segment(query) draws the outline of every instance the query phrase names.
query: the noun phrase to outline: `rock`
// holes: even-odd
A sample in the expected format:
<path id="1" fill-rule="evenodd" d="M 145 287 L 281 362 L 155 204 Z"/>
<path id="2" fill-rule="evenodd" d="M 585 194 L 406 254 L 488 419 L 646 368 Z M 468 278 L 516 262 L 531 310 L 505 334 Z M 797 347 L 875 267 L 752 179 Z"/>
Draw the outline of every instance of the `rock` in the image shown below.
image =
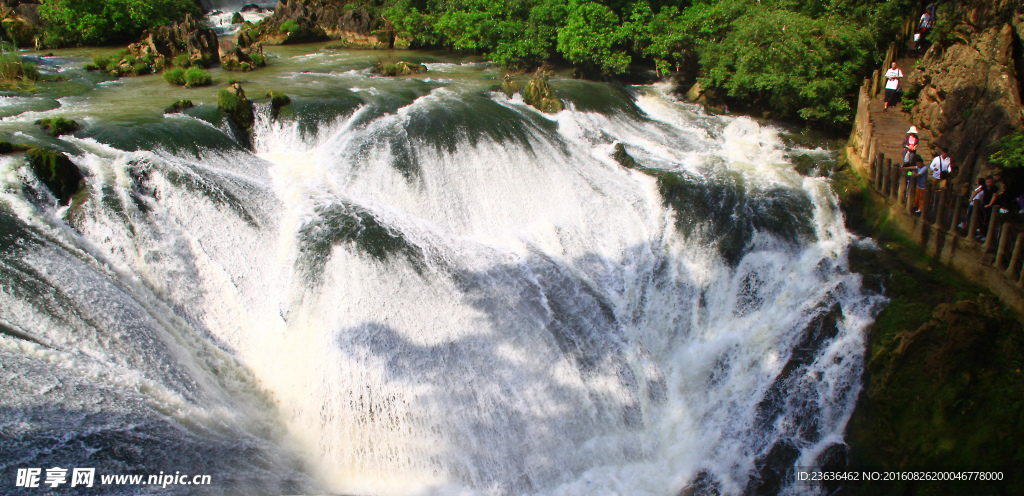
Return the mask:
<path id="1" fill-rule="evenodd" d="M 249 45 L 243 47 L 230 40 L 226 40 L 221 44 L 220 53 L 220 59 L 222 67 L 226 70 L 235 71 L 233 70 L 249 71 L 266 66 L 266 57 L 263 52 L 263 48 L 262 43 L 256 43 Z"/>
<path id="2" fill-rule="evenodd" d="M 184 111 L 182 110 L 190 109 L 194 107 L 193 101 L 187 99 L 183 99 L 175 102 L 164 110 L 164 114 L 171 113 L 176 113 Z"/>
<path id="3" fill-rule="evenodd" d="M 0 154 L 8 154 L 18 152 L 26 151 L 33 147 L 26 145 L 14 144 L 4 141 L 0 140 Z"/>
<path id="4" fill-rule="evenodd" d="M 989 2 L 979 2 L 969 7 L 963 20 L 954 29 L 963 35 L 960 40 L 947 46 L 933 45 L 918 62 L 917 67 L 908 73 L 905 82 L 907 95 L 917 94 L 917 102 L 911 112 L 911 119 L 916 126 L 930 131 L 935 145 L 948 148 L 955 164 L 961 168 L 957 180 L 962 184 L 973 183 L 973 178 L 997 172 L 987 163 L 994 144 L 999 138 L 1020 129 L 1024 123 L 1024 108 L 1021 103 L 1024 68 L 1014 69 L 1014 49 L 1024 31 L 1024 7 L 1019 6 L 1011 24 L 1006 22 L 1003 16 L 995 15 Z"/>
<path id="5" fill-rule="evenodd" d="M 59 117 L 57 118 L 47 118 L 35 121 L 35 124 L 40 126 L 44 130 L 55 137 L 72 133 L 80 129 L 80 125 L 75 121 Z"/>
<path id="6" fill-rule="evenodd" d="M 159 56 L 166 60 L 173 60 L 185 54 L 190 65 L 207 67 L 212 64 L 219 62 L 219 45 L 216 33 L 201 22 L 187 15 L 184 21 L 147 30 L 138 42 L 128 46 L 128 53 L 137 57 L 144 57 L 150 54 L 155 61 Z"/>
<path id="7" fill-rule="evenodd" d="M 271 98 L 271 110 L 274 117 L 278 116 L 281 108 L 291 104 L 291 99 L 286 94 L 272 90 L 267 92 L 267 97 Z"/>
<path id="8" fill-rule="evenodd" d="M 695 82 L 687 92 L 686 91 L 685 97 L 687 101 L 692 102 L 697 102 L 702 95 L 703 94 L 703 90 L 699 82 Z"/>
<path id="9" fill-rule="evenodd" d="M 82 186 L 83 175 L 76 165 L 63 153 L 33 147 L 26 152 L 26 157 L 33 172 L 63 205 L 67 205 Z"/>
<path id="10" fill-rule="evenodd" d="M 247 4 L 240 9 L 240 12 L 245 13 L 265 13 L 270 9 L 265 9 L 256 4 Z"/>
<path id="11" fill-rule="evenodd" d="M 549 76 L 545 73 L 538 71 L 534 77 L 527 83 L 522 93 L 524 102 L 546 113 L 553 113 L 558 112 L 564 109 L 564 103 L 558 98 L 548 82 Z"/>
<path id="12" fill-rule="evenodd" d="M 428 71 L 425 65 L 406 61 L 388 62 L 380 61 L 374 64 L 374 72 L 389 77 L 410 75 Z"/>
<path id="13" fill-rule="evenodd" d="M 38 13 L 39 4 L 31 3 L 17 3 L 11 4 L 0 4 L 0 32 L 4 39 L 10 40 L 20 47 L 34 47 L 38 45 L 38 39 L 42 32 L 42 20 Z"/>
<path id="14" fill-rule="evenodd" d="M 500 86 L 500 90 L 504 93 L 510 98 L 515 94 L 522 91 L 522 88 L 519 82 L 514 79 L 511 75 L 506 75 L 503 80 Z"/>
<path id="15" fill-rule="evenodd" d="M 289 44 L 333 40 L 342 40 L 341 46 L 349 48 L 395 48 L 394 27 L 380 16 L 376 16 L 364 7 L 352 8 L 353 4 L 343 2 L 324 0 L 282 0 L 277 5 L 273 14 L 251 29 L 247 37 L 270 44 Z"/>
<path id="16" fill-rule="evenodd" d="M 234 24 L 241 24 L 245 22 L 245 20 L 242 15 L 238 12 L 235 12 L 231 19 L 231 23 Z"/>
<path id="17" fill-rule="evenodd" d="M 627 168 L 634 169 L 638 168 L 638 165 L 632 157 L 628 153 L 622 143 L 616 143 L 614 149 L 613 158 L 621 165 Z"/>
<path id="18" fill-rule="evenodd" d="M 217 100 L 218 107 L 229 118 L 236 124 L 247 131 L 251 131 L 255 121 L 252 102 L 248 100 L 240 84 L 234 83 L 228 88 L 219 92 Z"/>

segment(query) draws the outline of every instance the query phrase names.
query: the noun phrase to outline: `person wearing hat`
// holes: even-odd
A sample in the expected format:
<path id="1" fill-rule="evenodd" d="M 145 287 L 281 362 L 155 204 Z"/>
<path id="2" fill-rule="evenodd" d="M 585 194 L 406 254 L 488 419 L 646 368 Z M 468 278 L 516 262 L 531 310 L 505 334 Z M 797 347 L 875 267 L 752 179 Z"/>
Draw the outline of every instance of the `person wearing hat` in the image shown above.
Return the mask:
<path id="1" fill-rule="evenodd" d="M 908 166 L 914 162 L 914 156 L 918 147 L 919 140 L 917 128 L 912 125 L 907 132 L 903 144 L 903 159 L 904 167 Z"/>

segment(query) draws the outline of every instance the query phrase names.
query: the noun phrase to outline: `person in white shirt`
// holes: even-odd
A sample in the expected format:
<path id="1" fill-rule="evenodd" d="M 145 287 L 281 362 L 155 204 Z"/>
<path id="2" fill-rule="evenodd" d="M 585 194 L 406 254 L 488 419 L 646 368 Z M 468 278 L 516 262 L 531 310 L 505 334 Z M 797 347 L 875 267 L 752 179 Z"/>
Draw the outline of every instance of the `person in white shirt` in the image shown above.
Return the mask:
<path id="1" fill-rule="evenodd" d="M 936 193 L 945 188 L 946 186 L 946 179 L 951 173 L 951 159 L 946 149 L 941 149 L 941 153 L 933 159 L 929 166 L 936 185 Z"/>
<path id="2" fill-rule="evenodd" d="M 886 80 L 885 87 L 885 95 L 883 112 L 887 111 L 890 105 L 895 105 L 894 100 L 898 90 L 899 89 L 900 79 L 904 77 L 903 73 L 897 66 L 895 61 L 893 61 L 890 68 L 886 71 L 885 76 Z"/>

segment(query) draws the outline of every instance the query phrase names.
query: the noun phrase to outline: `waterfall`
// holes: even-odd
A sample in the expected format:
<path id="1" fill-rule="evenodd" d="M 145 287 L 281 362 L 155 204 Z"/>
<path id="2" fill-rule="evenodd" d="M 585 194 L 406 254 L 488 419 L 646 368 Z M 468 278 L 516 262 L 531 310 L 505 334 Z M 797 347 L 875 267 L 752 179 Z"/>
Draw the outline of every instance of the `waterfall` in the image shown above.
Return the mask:
<path id="1" fill-rule="evenodd" d="M 852 237 L 825 179 L 799 176 L 786 161 L 778 130 L 745 117 L 713 117 L 668 96 L 659 86 L 622 89 L 598 83 L 554 82 L 570 106 L 556 115 L 541 114 L 518 98 L 468 85 L 440 83 L 435 80 L 364 84 L 296 101 L 279 119 L 261 107 L 250 151 L 199 110 L 126 129 L 64 139 L 89 177 L 87 199 L 68 210 L 56 209 L 15 158 L 0 161 L 0 325 L 5 391 L 0 420 L 20 437 L 4 436 L 0 466 L 96 463 L 128 469 L 199 470 L 230 481 L 231 494 L 282 494 L 323 491 L 341 494 L 674 495 L 694 481 L 717 485 L 722 494 L 745 494 L 776 483 L 787 493 L 815 492 L 815 488 L 772 482 L 790 467 L 818 465 L 838 448 L 860 387 L 866 331 L 881 299 L 865 292 L 846 260 Z M 622 144 L 643 168 L 625 169 L 613 159 L 614 144 Z M 45 444 L 52 436 L 67 439 L 59 451 Z M 429 74 L 443 74 L 447 65 L 432 63 Z"/>

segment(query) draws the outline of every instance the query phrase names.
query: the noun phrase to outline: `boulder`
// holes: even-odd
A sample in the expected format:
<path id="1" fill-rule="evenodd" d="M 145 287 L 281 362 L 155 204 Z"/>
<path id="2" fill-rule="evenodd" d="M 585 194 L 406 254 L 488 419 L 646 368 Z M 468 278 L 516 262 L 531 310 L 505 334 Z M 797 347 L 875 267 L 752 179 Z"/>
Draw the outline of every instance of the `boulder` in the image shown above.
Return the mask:
<path id="1" fill-rule="evenodd" d="M 273 90 L 267 91 L 267 95 L 271 100 L 271 112 L 274 117 L 278 116 L 281 108 L 291 104 L 291 99 L 286 94 Z"/>
<path id="2" fill-rule="evenodd" d="M 354 7 L 346 2 L 326 0 L 282 0 L 277 5 L 273 14 L 262 21 L 259 25 L 247 30 L 246 37 L 254 41 L 262 41 L 269 44 L 289 44 L 333 40 L 341 40 L 341 47 L 362 48 L 395 48 L 394 27 L 380 16 L 376 16 L 364 7 Z M 246 45 L 240 41 L 239 46 Z"/>
<path id="3" fill-rule="evenodd" d="M 378 61 L 374 66 L 374 72 L 382 75 L 391 77 L 396 76 L 402 76 L 422 73 L 428 71 L 425 65 L 412 62 L 404 61 L 391 62 L 387 61 Z"/>
<path id="4" fill-rule="evenodd" d="M 67 205 L 82 186 L 84 176 L 75 164 L 63 153 L 33 147 L 26 152 L 26 157 L 33 172 L 45 186 L 49 189 L 62 205 Z"/>
<path id="5" fill-rule="evenodd" d="M 59 117 L 57 118 L 47 118 L 35 121 L 35 124 L 40 126 L 44 130 L 55 137 L 72 133 L 80 129 L 80 125 L 76 121 Z"/>
<path id="6" fill-rule="evenodd" d="M 187 15 L 184 21 L 147 30 L 138 42 L 128 46 L 128 53 L 137 57 L 143 57 L 150 54 L 155 58 L 162 56 L 166 60 L 171 60 L 186 54 L 191 65 L 207 66 L 219 62 L 219 45 L 216 33 L 210 28 L 205 26 L 202 22 Z"/>
<path id="7" fill-rule="evenodd" d="M 218 95 L 217 101 L 218 107 L 225 115 L 240 127 L 247 131 L 251 131 L 255 121 L 252 102 L 246 98 L 245 93 L 240 84 L 234 83 L 227 89 L 221 90 Z"/>
<path id="8" fill-rule="evenodd" d="M 549 75 L 539 70 L 535 75 L 526 85 L 522 92 L 523 96 L 524 102 L 546 113 L 555 113 L 564 109 L 564 104 L 551 87 L 548 81 Z"/>
<path id="9" fill-rule="evenodd" d="M 189 109 L 195 107 L 192 101 L 187 99 L 183 99 L 175 102 L 164 110 L 164 114 L 171 113 L 178 113 L 184 110 Z"/>
<path id="10" fill-rule="evenodd" d="M 263 52 L 263 47 L 262 43 L 256 43 L 242 47 L 230 40 L 225 40 L 221 45 L 219 54 L 222 67 L 226 70 L 233 71 L 249 71 L 266 66 L 266 57 Z"/>

